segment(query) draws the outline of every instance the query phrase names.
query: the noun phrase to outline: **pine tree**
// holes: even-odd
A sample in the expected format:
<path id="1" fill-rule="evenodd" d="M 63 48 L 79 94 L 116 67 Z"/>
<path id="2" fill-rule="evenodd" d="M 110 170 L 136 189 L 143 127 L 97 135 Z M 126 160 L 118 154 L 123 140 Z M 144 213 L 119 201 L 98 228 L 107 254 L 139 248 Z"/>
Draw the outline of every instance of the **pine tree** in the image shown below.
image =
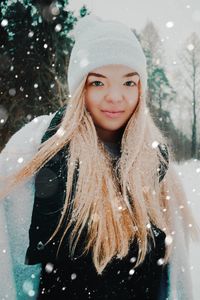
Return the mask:
<path id="1" fill-rule="evenodd" d="M 148 81 L 148 90 L 147 101 L 149 106 L 153 109 L 153 107 L 159 108 L 160 114 L 160 118 L 162 118 L 162 114 L 163 104 L 169 101 L 175 97 L 175 92 L 169 82 L 164 65 L 165 61 L 163 52 L 164 53 L 160 37 L 158 32 L 156 28 L 152 22 L 148 22 L 142 31 L 140 37 L 143 48 L 147 59 Z"/>
<path id="2" fill-rule="evenodd" d="M 56 111 L 58 107 L 63 105 L 68 94 L 67 79 L 67 71 L 69 58 L 74 41 L 70 36 L 70 32 L 79 18 L 85 16 L 88 12 L 86 6 L 82 7 L 79 12 L 79 16 L 75 16 L 73 12 L 68 9 L 68 0 L 48 1 L 49 0 L 38 1 L 24 0 L 13 2 L 5 0 L 0 3 L 0 34 L 0 39 L 1 43 L 0 52 L 0 61 L 1 65 L 0 78 L 1 104 L 3 109 L 7 111 L 8 118 L 0 132 L 2 145 L 1 143 L 0 147 L 5 144 L 6 140 L 25 123 L 29 121 L 34 117 L 43 114 Z"/>
<path id="3" fill-rule="evenodd" d="M 200 131 L 200 125 L 198 115 L 200 111 L 200 106 L 199 102 L 200 94 L 200 37 L 196 33 L 192 33 L 185 42 L 183 46 L 181 58 L 181 64 L 183 72 L 182 75 L 184 81 L 184 85 L 187 99 L 189 104 L 189 110 L 191 113 L 192 118 L 191 119 L 192 126 L 191 127 L 191 156 L 194 158 L 200 158 L 200 149 L 198 143 L 200 140 L 198 140 L 198 128 Z"/>

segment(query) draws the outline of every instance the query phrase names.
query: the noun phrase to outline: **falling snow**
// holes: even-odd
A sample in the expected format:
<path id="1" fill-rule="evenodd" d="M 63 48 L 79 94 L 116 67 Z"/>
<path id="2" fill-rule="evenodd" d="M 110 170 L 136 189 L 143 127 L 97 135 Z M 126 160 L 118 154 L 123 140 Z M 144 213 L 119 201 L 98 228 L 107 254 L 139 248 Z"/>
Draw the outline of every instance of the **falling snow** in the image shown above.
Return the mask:
<path id="1" fill-rule="evenodd" d="M 19 157 L 17 161 L 18 163 L 22 163 L 24 161 L 23 157 Z"/>
<path id="2" fill-rule="evenodd" d="M 167 29 L 168 28 L 172 28 L 174 26 L 174 22 L 170 21 L 169 20 L 166 24 Z"/>
<path id="3" fill-rule="evenodd" d="M 157 260 L 157 264 L 160 266 L 164 264 L 164 260 L 165 259 L 161 258 Z"/>
<path id="4" fill-rule="evenodd" d="M 73 280 L 76 279 L 77 276 L 76 273 L 72 273 L 71 276 L 72 281 Z"/>
<path id="5" fill-rule="evenodd" d="M 23 286 L 24 287 L 22 287 L 24 292 L 29 293 L 29 291 L 33 290 L 33 284 L 31 280 L 26 280 L 25 282 L 24 280 Z"/>
<path id="6" fill-rule="evenodd" d="M 29 36 L 30 38 L 34 36 L 34 32 L 32 31 L 31 30 L 28 34 L 28 38 Z"/>
<path id="7" fill-rule="evenodd" d="M 194 45 L 193 44 L 189 44 L 188 43 L 187 48 L 189 51 L 193 51 L 194 49 Z"/>
<path id="8" fill-rule="evenodd" d="M 8 89 L 10 90 L 8 91 L 10 96 L 15 96 L 16 94 L 16 89 L 14 88 L 10 88 L 12 89 Z"/>
<path id="9" fill-rule="evenodd" d="M 165 239 L 165 245 L 167 246 L 171 245 L 173 241 L 173 237 L 171 235 L 167 235 Z"/>
<path id="10" fill-rule="evenodd" d="M 151 228 L 151 224 L 149 223 L 145 226 L 149 229 Z"/>
<path id="11" fill-rule="evenodd" d="M 154 149 L 158 147 L 159 144 L 158 141 L 154 141 L 152 144 L 152 148 Z"/>
<path id="12" fill-rule="evenodd" d="M 8 20 L 7 19 L 3 19 L 1 22 L 1 26 L 4 27 L 6 27 L 8 24 Z"/>
<path id="13" fill-rule="evenodd" d="M 132 275 L 136 272 L 134 271 L 136 270 L 132 269 L 130 271 L 129 269 L 129 274 Z"/>
<path id="14" fill-rule="evenodd" d="M 136 261 L 136 257 L 132 257 L 130 260 L 131 263 L 134 263 Z"/>
<path id="15" fill-rule="evenodd" d="M 59 15 L 60 11 L 58 7 L 54 6 L 51 8 L 51 14 L 56 16 Z"/>
<path id="16" fill-rule="evenodd" d="M 55 27 L 55 31 L 57 32 L 61 31 L 62 27 L 62 25 L 61 24 L 57 24 Z"/>
<path id="17" fill-rule="evenodd" d="M 45 267 L 45 270 L 47 273 L 51 273 L 53 270 L 53 264 L 51 263 L 47 263 Z"/>

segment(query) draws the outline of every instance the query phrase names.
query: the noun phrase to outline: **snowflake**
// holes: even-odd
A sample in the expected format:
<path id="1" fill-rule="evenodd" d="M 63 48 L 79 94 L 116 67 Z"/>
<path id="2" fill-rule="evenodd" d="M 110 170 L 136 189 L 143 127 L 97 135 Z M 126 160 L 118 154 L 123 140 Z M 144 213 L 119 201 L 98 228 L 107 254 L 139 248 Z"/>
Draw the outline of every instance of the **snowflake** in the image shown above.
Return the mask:
<path id="1" fill-rule="evenodd" d="M 161 258 L 157 260 L 157 264 L 160 266 L 164 264 L 164 260 L 165 259 Z"/>
<path id="2" fill-rule="evenodd" d="M 37 117 L 32 120 L 36 123 L 38 122 L 38 118 Z"/>
<path id="3" fill-rule="evenodd" d="M 45 267 L 45 270 L 47 273 L 51 273 L 53 270 L 53 264 L 51 263 L 47 263 Z"/>
<path id="4" fill-rule="evenodd" d="M 134 263 L 136 261 L 136 257 L 132 257 L 130 260 L 131 263 Z"/>
<path id="5" fill-rule="evenodd" d="M 167 29 L 168 28 L 172 28 L 174 26 L 174 22 L 170 21 L 169 20 L 166 24 Z"/>
<path id="6" fill-rule="evenodd" d="M 35 295 L 35 291 L 34 290 L 30 290 L 29 292 L 28 290 L 28 294 L 31 298 L 32 297 Z"/>
<path id="7" fill-rule="evenodd" d="M 58 7 L 54 6 L 51 8 L 51 14 L 54 15 L 54 16 L 59 15 L 60 11 Z"/>
<path id="8" fill-rule="evenodd" d="M 22 163 L 24 161 L 23 157 L 19 157 L 17 161 L 18 163 Z"/>
<path id="9" fill-rule="evenodd" d="M 193 51 L 194 49 L 194 45 L 193 44 L 189 44 L 188 43 L 187 48 L 189 51 Z"/>
<path id="10" fill-rule="evenodd" d="M 10 96 L 15 96 L 16 94 L 16 89 L 15 88 L 11 88 L 11 90 L 10 88 L 8 92 Z"/>
<path id="11" fill-rule="evenodd" d="M 156 141 L 155 140 L 152 144 L 152 148 L 154 149 L 158 147 L 157 146 L 160 144 Z"/>
<path id="12" fill-rule="evenodd" d="M 135 271 L 134 269 L 130 269 L 129 272 L 130 275 L 132 275 L 136 272 Z"/>
<path id="13" fill-rule="evenodd" d="M 165 239 L 165 245 L 168 246 L 173 242 L 173 237 L 171 235 L 167 235 Z"/>
<path id="14" fill-rule="evenodd" d="M 35 32 L 31 31 L 28 33 L 28 37 L 31 37 L 29 38 L 33 37 L 34 33 Z"/>
<path id="15" fill-rule="evenodd" d="M 77 276 L 76 273 L 72 273 L 71 276 L 72 281 L 73 280 L 76 279 Z"/>
<path id="16" fill-rule="evenodd" d="M 7 19 L 3 19 L 1 22 L 1 26 L 4 27 L 6 27 L 8 24 L 8 20 Z"/>
<path id="17" fill-rule="evenodd" d="M 26 293 L 30 293 L 28 292 L 33 291 L 33 284 L 31 280 L 25 280 L 22 287 L 24 292 Z"/>
<path id="18" fill-rule="evenodd" d="M 55 31 L 57 32 L 61 31 L 62 27 L 61 24 L 57 24 L 55 27 Z"/>

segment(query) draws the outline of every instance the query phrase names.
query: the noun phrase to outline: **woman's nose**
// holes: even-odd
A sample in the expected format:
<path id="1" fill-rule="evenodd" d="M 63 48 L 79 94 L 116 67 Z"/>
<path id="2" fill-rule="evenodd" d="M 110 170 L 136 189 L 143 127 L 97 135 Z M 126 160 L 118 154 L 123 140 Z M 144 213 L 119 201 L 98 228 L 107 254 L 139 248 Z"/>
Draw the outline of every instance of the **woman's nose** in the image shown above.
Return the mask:
<path id="1" fill-rule="evenodd" d="M 107 93 L 106 91 L 105 99 L 110 102 L 121 102 L 123 99 L 122 91 L 118 88 L 116 86 L 108 88 Z"/>

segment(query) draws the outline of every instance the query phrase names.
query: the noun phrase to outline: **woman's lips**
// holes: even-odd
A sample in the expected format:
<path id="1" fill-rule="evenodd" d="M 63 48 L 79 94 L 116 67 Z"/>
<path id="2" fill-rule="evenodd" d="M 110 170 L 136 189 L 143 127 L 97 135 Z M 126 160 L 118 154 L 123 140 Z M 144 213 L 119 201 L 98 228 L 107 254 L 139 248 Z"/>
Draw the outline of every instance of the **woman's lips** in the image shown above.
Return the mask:
<path id="1" fill-rule="evenodd" d="M 124 111 L 113 112 L 107 111 L 102 111 L 104 115 L 110 118 L 117 118 L 121 116 Z"/>

